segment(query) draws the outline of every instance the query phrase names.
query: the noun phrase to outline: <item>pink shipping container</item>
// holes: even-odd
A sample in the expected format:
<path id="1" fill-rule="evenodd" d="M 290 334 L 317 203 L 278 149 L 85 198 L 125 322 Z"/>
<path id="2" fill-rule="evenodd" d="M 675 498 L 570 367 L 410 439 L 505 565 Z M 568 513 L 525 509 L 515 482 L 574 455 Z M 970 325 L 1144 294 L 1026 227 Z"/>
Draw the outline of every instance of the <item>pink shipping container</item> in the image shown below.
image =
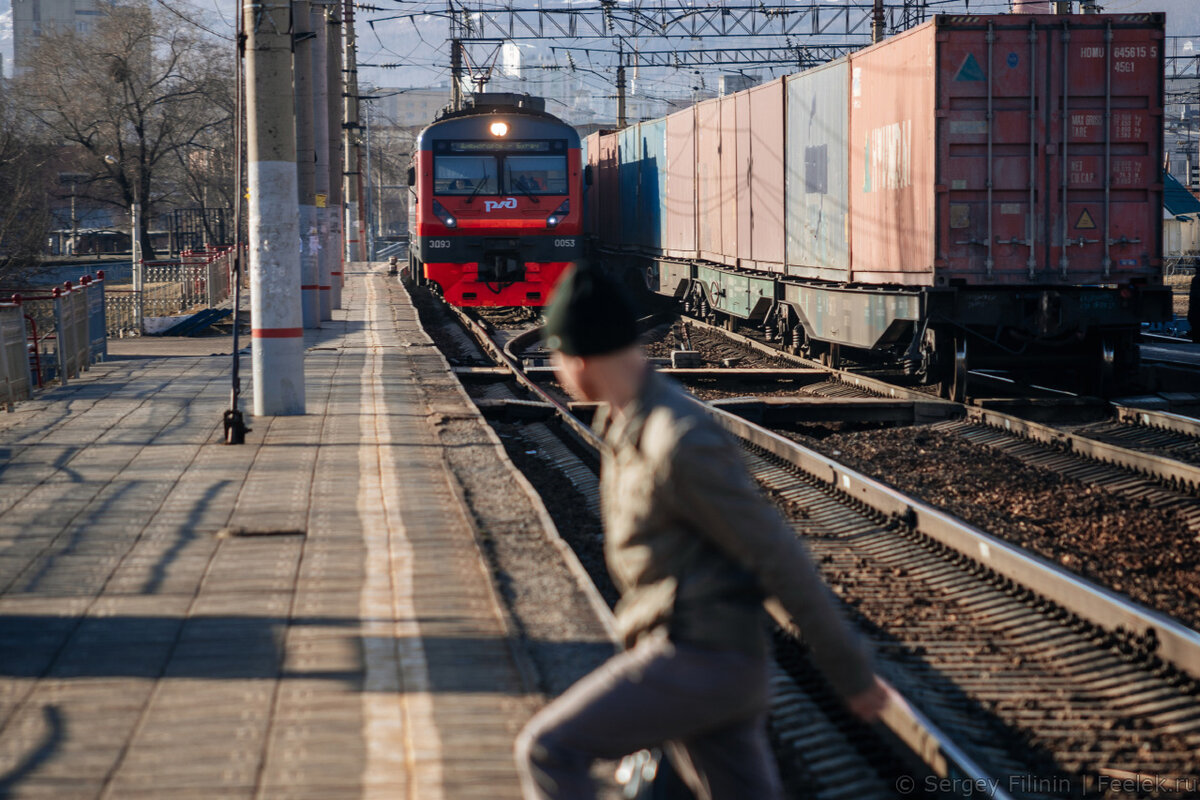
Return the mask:
<path id="1" fill-rule="evenodd" d="M 714 99 L 696 105 L 697 181 L 697 237 L 701 258 L 711 261 L 719 261 L 723 246 L 722 226 L 727 215 L 722 206 L 721 122 L 722 118 L 722 101 Z"/>
<path id="2" fill-rule="evenodd" d="M 785 169 L 784 165 L 785 143 L 785 80 L 780 78 L 750 89 L 748 93 L 750 117 L 747 127 L 750 142 L 749 165 L 749 202 L 750 249 L 742 245 L 740 256 L 743 265 L 758 270 L 780 273 L 784 271 L 786 237 L 785 226 Z"/>
<path id="3" fill-rule="evenodd" d="M 598 184 L 599 172 L 600 132 L 594 132 L 583 139 L 583 148 L 586 167 L 591 179 L 590 183 L 585 182 L 583 190 L 584 204 L 584 217 L 585 231 L 599 231 L 600 208 L 602 201 Z"/>
<path id="4" fill-rule="evenodd" d="M 685 258 L 697 258 L 696 191 L 697 170 L 696 149 L 696 111 L 694 107 L 666 117 L 666 189 L 665 198 L 666 236 L 662 249 L 670 256 Z"/>
<path id="5" fill-rule="evenodd" d="M 736 105 L 738 94 L 720 98 L 721 123 L 718 155 L 720 166 L 720 186 L 719 205 L 722 216 L 722 238 L 717 260 L 732 264 L 736 261 L 740 228 L 738 208 L 740 202 L 744 202 L 739 187 L 739 172 L 744 182 L 746 173 L 745 166 L 738 161 L 738 117 Z"/>
<path id="6" fill-rule="evenodd" d="M 854 282 L 924 286 L 1110 284 L 1155 280 L 1160 273 L 1163 43 L 1162 17 L 1149 15 L 943 17 L 850 56 L 850 188 L 852 275 Z"/>
<path id="7" fill-rule="evenodd" d="M 600 133 L 593 178 L 594 186 L 593 196 L 598 198 L 596 216 L 596 231 L 601 242 L 608 244 L 621 241 L 620 219 L 621 215 L 619 183 L 618 134 L 614 133 Z M 589 161 L 592 157 L 592 151 L 589 146 Z"/>

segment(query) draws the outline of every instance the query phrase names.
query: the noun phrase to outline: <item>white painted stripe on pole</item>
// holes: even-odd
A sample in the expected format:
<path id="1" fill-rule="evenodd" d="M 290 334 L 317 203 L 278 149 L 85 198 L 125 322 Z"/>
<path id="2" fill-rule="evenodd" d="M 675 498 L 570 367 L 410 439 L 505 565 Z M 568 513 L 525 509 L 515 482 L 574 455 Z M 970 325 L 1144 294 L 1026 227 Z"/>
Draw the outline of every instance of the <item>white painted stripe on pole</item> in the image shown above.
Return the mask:
<path id="1" fill-rule="evenodd" d="M 319 282 L 320 288 L 319 296 L 321 320 L 326 321 L 332 319 L 331 287 L 332 283 L 332 265 L 333 255 L 328 246 L 330 242 L 329 231 L 329 208 L 317 208 L 318 238 L 319 243 L 318 262 L 320 278 Z"/>
<path id="2" fill-rule="evenodd" d="M 303 328 L 321 328 L 319 297 L 319 272 L 316 254 L 318 232 L 316 218 L 317 209 L 311 205 L 299 205 L 299 216 L 301 251 L 301 275 Z"/>
<path id="3" fill-rule="evenodd" d="M 328 208 L 328 217 L 330 224 L 329 253 L 331 264 L 331 271 L 338 273 L 331 275 L 331 304 L 333 309 L 341 309 L 345 267 L 343 251 L 340 207 Z"/>
<path id="4" fill-rule="evenodd" d="M 345 248 L 345 258 L 346 262 L 350 262 L 358 260 L 358 254 L 355 248 L 357 241 L 357 228 L 356 224 L 357 216 L 357 203 L 350 201 L 345 205 L 345 220 L 343 228 L 346 233 Z"/>
<path id="5" fill-rule="evenodd" d="M 292 161 L 251 161 L 248 165 L 249 193 L 250 287 L 252 308 L 259 312 L 252 322 L 254 329 L 273 330 L 299 329 L 303 324 L 300 297 L 300 261 L 297 243 L 299 236 L 296 164 Z M 302 337 L 276 338 L 252 338 L 252 361 L 254 412 L 255 416 L 304 414 L 305 410 L 304 372 L 304 343 Z"/>
<path id="6" fill-rule="evenodd" d="M 363 526 L 366 548 L 366 576 L 360 595 L 360 613 L 363 623 L 365 682 L 362 703 L 367 751 L 362 783 L 364 800 L 392 800 L 398 796 L 413 800 L 444 800 L 441 741 L 434 717 L 430 677 L 415 607 L 413 582 L 414 552 L 396 500 L 401 485 L 384 391 L 383 356 L 375 276 L 363 277 L 366 294 L 366 331 L 367 357 L 362 371 L 363 409 L 360 419 L 360 481 L 357 507 Z M 403 785 L 408 790 L 400 796 L 396 790 Z"/>

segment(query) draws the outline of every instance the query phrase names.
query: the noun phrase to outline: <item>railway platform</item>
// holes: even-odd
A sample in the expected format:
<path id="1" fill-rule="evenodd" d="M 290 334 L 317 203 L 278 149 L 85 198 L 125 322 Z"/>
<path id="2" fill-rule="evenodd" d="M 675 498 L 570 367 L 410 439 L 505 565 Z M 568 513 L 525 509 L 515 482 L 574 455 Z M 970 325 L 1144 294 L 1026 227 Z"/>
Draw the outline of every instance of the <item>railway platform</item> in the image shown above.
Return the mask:
<path id="1" fill-rule="evenodd" d="M 520 796 L 511 754 L 514 735 L 542 701 L 543 689 L 574 677 L 543 675 L 546 662 L 580 674 L 606 653 L 608 638 L 596 598 L 572 581 L 571 564 L 549 562 L 549 521 L 431 341 L 402 289 L 372 265 L 350 265 L 343 309 L 320 330 L 306 332 L 307 415 L 253 419 L 245 446 L 224 446 L 221 420 L 230 389 L 227 339 L 116 342 L 115 356 L 80 379 L 0 416 L 0 795 L 9 798 L 301 798 L 494 799 Z M 535 588 L 519 575 L 533 566 L 497 561 L 498 538 L 527 541 L 525 557 L 546 572 Z M 546 592 L 558 621 L 522 619 L 521 592 Z"/>

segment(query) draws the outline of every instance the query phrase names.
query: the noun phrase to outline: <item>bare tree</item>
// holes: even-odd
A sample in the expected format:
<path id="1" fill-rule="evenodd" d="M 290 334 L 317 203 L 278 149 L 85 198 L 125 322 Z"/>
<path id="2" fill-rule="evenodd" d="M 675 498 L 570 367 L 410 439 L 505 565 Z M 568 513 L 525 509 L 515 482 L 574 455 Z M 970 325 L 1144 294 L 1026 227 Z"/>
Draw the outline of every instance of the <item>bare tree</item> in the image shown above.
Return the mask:
<path id="1" fill-rule="evenodd" d="M 134 201 L 141 202 L 146 220 L 153 218 L 154 211 L 188 194 L 188 173 L 180 166 L 197 160 L 190 154 L 204 151 L 223 135 L 230 136 L 232 51 L 221 52 L 220 44 L 158 6 L 134 5 L 101 6 L 101 15 L 91 32 L 55 31 L 43 37 L 24 74 L 18 79 L 15 95 L 25 111 L 60 143 L 80 150 L 90 178 L 80 183 L 81 197 L 129 208 Z M 142 248 L 147 257 L 154 257 L 146 224 L 142 232 Z"/>
<path id="2" fill-rule="evenodd" d="M 0 195 L 6 199 L 0 206 L 0 284 L 19 284 L 23 275 L 36 265 L 44 248 L 52 221 L 47 199 L 46 148 L 37 146 L 21 116 L 6 99 L 0 98 Z"/>

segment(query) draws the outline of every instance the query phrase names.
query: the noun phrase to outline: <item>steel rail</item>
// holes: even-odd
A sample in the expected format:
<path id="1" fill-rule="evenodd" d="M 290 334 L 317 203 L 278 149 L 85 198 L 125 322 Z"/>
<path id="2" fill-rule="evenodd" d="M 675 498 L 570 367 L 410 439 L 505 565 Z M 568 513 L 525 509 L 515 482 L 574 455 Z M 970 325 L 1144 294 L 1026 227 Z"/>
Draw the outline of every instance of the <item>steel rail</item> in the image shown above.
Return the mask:
<path id="1" fill-rule="evenodd" d="M 1063 448 L 1080 457 L 1112 464 L 1162 481 L 1172 486 L 1184 486 L 1194 492 L 1200 489 L 1200 466 L 1158 455 L 1107 443 L 1081 434 L 1064 431 L 1042 423 L 1032 422 L 1018 416 L 967 404 L 960 404 L 938 397 L 844 370 L 839 370 L 772 347 L 749 337 L 688 317 L 689 322 L 701 329 L 713 332 L 762 353 L 826 371 L 833 380 L 870 392 L 893 398 L 902 398 L 962 407 L 969 420 L 1052 446 Z M 1200 436 L 1200 420 L 1170 413 L 1129 408 L 1110 402 L 1115 419 L 1129 423 L 1168 430 L 1195 437 Z"/>
<path id="2" fill-rule="evenodd" d="M 1062 449 L 1095 460 L 1116 465 L 1126 469 L 1158 479 L 1169 485 L 1187 488 L 1194 492 L 1200 489 L 1200 466 L 1112 444 L 999 412 L 971 406 L 967 413 L 968 420 Z"/>
<path id="3" fill-rule="evenodd" d="M 887 397 L 944 404 L 948 406 L 957 406 L 962 405 L 931 394 L 891 384 L 883 380 L 862 375 L 846 370 L 834 368 L 814 360 L 799 356 L 763 343 L 755 339 L 691 317 L 686 317 L 688 324 L 694 325 L 698 328 L 724 336 L 737 343 L 769 356 L 783 359 L 808 367 L 819 369 L 827 373 L 832 380 Z"/>
<path id="4" fill-rule="evenodd" d="M 1190 675 L 1200 678 L 1200 633 L 1022 549 L 810 449 L 725 411 L 710 408 L 710 412 L 734 435 L 873 508 L 1032 591 L 1077 616 L 1105 630 L 1123 629 L 1156 644 L 1154 654 Z"/>
<path id="5" fill-rule="evenodd" d="M 1200 439 L 1200 419 L 1170 412 L 1144 409 L 1113 403 L 1117 420 L 1139 426 L 1159 429 L 1173 432 Z"/>

